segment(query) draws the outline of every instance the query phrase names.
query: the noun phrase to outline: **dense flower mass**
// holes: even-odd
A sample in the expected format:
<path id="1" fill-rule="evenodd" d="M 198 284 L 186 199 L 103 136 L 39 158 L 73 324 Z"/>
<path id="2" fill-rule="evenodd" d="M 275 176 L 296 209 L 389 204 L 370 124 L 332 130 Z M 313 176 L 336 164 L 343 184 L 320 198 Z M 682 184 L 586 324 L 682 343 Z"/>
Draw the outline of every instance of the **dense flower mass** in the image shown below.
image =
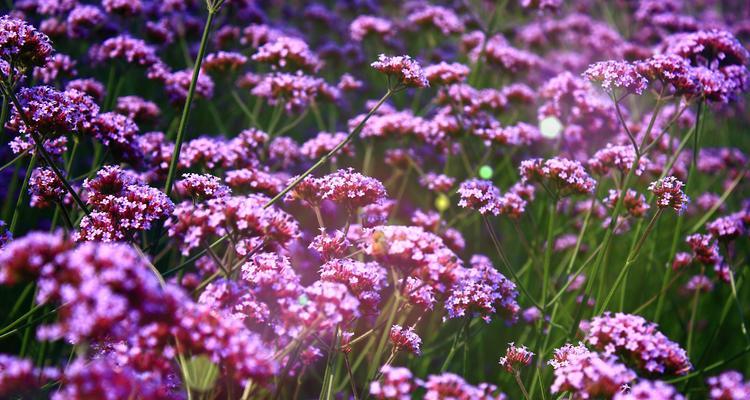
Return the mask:
<path id="1" fill-rule="evenodd" d="M 487 399 L 728 400 L 750 399 L 746 262 L 750 256 L 750 142 L 744 135 L 750 125 L 750 7 L 742 0 L 685 1 L 677 0 L 600 1 L 576 0 L 436 1 L 21 0 L 4 2 L 0 22 L 0 166 L 0 340 L 0 398 L 148 400 L 222 399 L 370 399 L 483 400 Z"/>
<path id="2" fill-rule="evenodd" d="M 554 369 L 555 380 L 551 388 L 553 394 L 565 392 L 572 394 L 573 398 L 578 399 L 609 398 L 619 393 L 623 387 L 633 381 L 636 377 L 634 372 L 616 361 L 611 357 L 603 356 L 589 350 L 582 344 L 575 346 L 568 344 L 554 351 L 553 359 L 548 362 Z"/>
<path id="3" fill-rule="evenodd" d="M 608 314 L 591 320 L 588 327 L 585 340 L 594 347 L 602 351 L 606 355 L 620 354 L 626 359 L 635 361 L 636 367 L 649 373 L 670 374 L 686 374 L 692 367 L 686 352 L 677 344 L 671 341 L 658 330 L 656 325 L 648 322 L 640 316 L 618 313 L 612 315 Z"/>
<path id="4" fill-rule="evenodd" d="M 9 15 L 3 15 L 0 19 L 0 51 L 0 59 L 9 65 L 15 67 L 21 67 L 26 68 L 43 65 L 52 54 L 53 50 L 50 40 L 45 34 L 40 32 L 22 19 L 14 18 Z M 3 71 L 4 76 L 10 71 Z"/>

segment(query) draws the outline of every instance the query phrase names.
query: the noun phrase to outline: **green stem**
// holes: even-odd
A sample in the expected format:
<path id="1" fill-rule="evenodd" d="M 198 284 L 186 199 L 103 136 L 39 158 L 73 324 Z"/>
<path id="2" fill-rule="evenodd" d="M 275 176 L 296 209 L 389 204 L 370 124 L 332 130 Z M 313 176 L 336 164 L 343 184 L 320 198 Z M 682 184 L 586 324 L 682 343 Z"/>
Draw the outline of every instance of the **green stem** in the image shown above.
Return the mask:
<path id="1" fill-rule="evenodd" d="M 11 222 L 9 228 L 9 232 L 13 234 L 17 233 L 16 229 L 20 216 L 20 210 L 23 208 L 25 195 L 29 184 L 30 178 L 37 161 L 37 151 L 32 156 L 29 163 L 25 176 L 23 183 L 17 197 L 16 206 L 13 211 Z"/>
<path id="2" fill-rule="evenodd" d="M 454 356 L 457 349 L 458 340 L 463 336 L 465 331 L 467 330 L 471 320 L 469 317 L 467 317 L 463 326 L 459 331 L 454 334 L 454 338 L 449 352 L 440 369 L 441 373 L 446 371 L 448 367 Z"/>
<path id="3" fill-rule="evenodd" d="M 531 303 L 538 308 L 542 308 L 526 289 L 519 277 L 512 268 L 499 240 L 487 216 L 482 215 L 482 217 L 488 232 L 490 234 L 491 240 L 504 266 L 518 286 Z"/>
<path id="4" fill-rule="evenodd" d="M 657 220 L 663 211 L 663 208 L 659 208 L 650 221 L 645 231 L 638 241 L 634 249 L 630 251 L 625 263 L 623 267 L 620 271 L 613 286 L 609 290 L 608 294 L 603 303 L 598 308 L 597 314 L 599 314 L 606 310 L 606 309 L 613 297 L 619 286 L 625 278 L 630 268 L 638 256 L 640 250 L 653 229 Z"/>
<path id="5" fill-rule="evenodd" d="M 62 172 L 46 151 L 44 147 L 44 138 L 39 136 L 36 132 L 30 131 L 29 135 L 33 140 L 36 146 L 35 154 L 39 154 L 47 166 L 52 169 L 56 176 L 61 182 L 65 188 L 71 195 L 82 210 L 83 210 L 87 216 L 89 212 L 85 204 L 80 198 L 77 193 L 72 187 Z M 3 89 L 18 112 L 19 115 L 26 126 L 30 128 L 34 125 L 24 111 L 19 101 L 8 85 L 2 84 Z"/>
<path id="6" fill-rule="evenodd" d="M 542 298 L 543 313 L 546 313 L 549 282 L 551 256 L 553 245 L 553 240 L 556 210 L 556 198 L 552 198 L 550 202 L 549 208 L 548 223 L 543 264 Z"/>
<path id="7" fill-rule="evenodd" d="M 218 8 L 209 7 L 207 19 L 204 28 L 197 57 L 193 68 L 193 72 L 182 114 L 180 118 L 175 144 L 166 180 L 165 190 L 168 197 L 171 193 L 172 187 L 177 171 L 177 166 L 181 148 L 194 95 L 203 60 L 209 40 L 211 25 Z"/>
<path id="8" fill-rule="evenodd" d="M 386 93 L 368 113 L 359 125 L 348 134 L 346 138 L 342 141 L 328 153 L 319 159 L 315 164 L 289 184 L 278 194 L 266 203 L 263 208 L 268 208 L 284 196 L 298 184 L 318 168 L 326 162 L 350 141 L 361 132 L 365 124 L 369 119 L 377 110 L 394 92 L 390 88 Z"/>

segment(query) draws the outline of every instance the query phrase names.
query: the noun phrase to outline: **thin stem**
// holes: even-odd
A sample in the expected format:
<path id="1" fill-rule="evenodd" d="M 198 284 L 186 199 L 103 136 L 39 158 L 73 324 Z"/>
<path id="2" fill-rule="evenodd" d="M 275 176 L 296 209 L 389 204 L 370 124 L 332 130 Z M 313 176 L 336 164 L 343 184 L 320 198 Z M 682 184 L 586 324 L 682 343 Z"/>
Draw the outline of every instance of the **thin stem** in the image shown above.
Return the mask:
<path id="1" fill-rule="evenodd" d="M 394 92 L 390 88 L 386 93 L 368 113 L 359 125 L 348 134 L 346 138 L 342 141 L 328 153 L 319 159 L 315 164 L 289 184 L 278 194 L 267 202 L 262 208 L 268 208 L 284 196 L 298 184 L 318 168 L 326 162 L 357 135 L 361 132 L 365 124 L 369 119 L 377 110 Z"/>
<path id="2" fill-rule="evenodd" d="M 656 222 L 663 211 L 663 208 L 659 208 L 650 221 L 645 231 L 638 241 L 634 249 L 630 253 L 627 258 L 625 264 L 621 269 L 614 284 L 610 289 L 605 300 L 598 309 L 597 314 L 601 313 L 606 309 L 613 297 L 615 292 L 626 276 L 631 266 L 637 258 L 640 250 L 654 227 Z"/>
<path id="3" fill-rule="evenodd" d="M 44 147 L 44 139 L 37 137 L 37 133 L 33 131 L 29 131 L 29 135 L 35 143 L 36 147 L 35 155 L 36 154 L 40 155 L 42 159 L 48 167 L 52 169 L 55 174 L 60 181 L 86 215 L 90 214 L 85 204 L 80 198 L 77 193 L 72 187 L 65 177 L 62 172 L 49 155 Z M 23 110 L 22 106 L 17 98 L 10 88 L 4 83 L 2 87 L 6 94 L 10 99 L 25 125 L 30 129 L 33 125 L 30 119 Z"/>
<path id="4" fill-rule="evenodd" d="M 530 398 L 529 394 L 526 388 L 521 379 L 520 374 L 518 371 L 514 371 L 513 374 L 514 378 L 520 389 L 522 393 L 525 400 L 529 400 Z"/>
<path id="5" fill-rule="evenodd" d="M 468 329 L 468 325 L 470 324 L 471 320 L 470 318 L 466 317 L 465 322 L 463 326 L 459 331 L 455 333 L 453 342 L 446 358 L 440 369 L 441 373 L 446 371 L 455 354 L 457 347 L 458 341 L 460 337 L 464 336 L 464 332 Z"/>
<path id="6" fill-rule="evenodd" d="M 640 155 L 639 147 L 624 118 L 620 106 L 619 101 L 613 93 L 611 95 L 615 105 L 616 111 L 617 116 L 627 135 L 633 146 L 636 156 Z"/>
<path id="7" fill-rule="evenodd" d="M 513 279 L 524 294 L 534 306 L 541 309 L 542 308 L 526 289 L 517 275 L 511 266 L 499 241 L 497 237 L 491 224 L 486 216 L 482 215 L 485 225 L 489 233 L 494 246 L 503 264 L 509 272 Z"/>
<path id="8" fill-rule="evenodd" d="M 556 210 L 556 198 L 553 197 L 550 202 L 549 208 L 548 223 L 543 264 L 542 296 L 543 312 L 546 312 L 547 302 L 546 302 L 548 293 L 551 257 L 553 245 L 553 239 Z"/>
<path id="9" fill-rule="evenodd" d="M 28 149 L 20 153 L 15 157 L 11 160 L 2 166 L 0 168 L 0 172 L 4 170 L 10 166 L 14 164 L 28 153 Z"/>
<path id="10" fill-rule="evenodd" d="M 697 314 L 699 295 L 700 297 L 700 288 L 695 288 L 693 296 L 691 315 L 688 325 L 688 333 L 686 349 L 688 356 L 690 356 L 692 352 L 693 343 L 693 339 Z M 701 267 L 701 274 L 703 274 L 705 267 Z"/>
<path id="11" fill-rule="evenodd" d="M 9 231 L 12 235 L 16 233 L 16 228 L 20 217 L 20 211 L 24 204 L 25 193 L 26 194 L 30 179 L 32 173 L 37 161 L 37 151 L 32 156 L 29 163 L 25 176 L 23 183 L 17 197 L 16 206 L 13 211 L 11 222 L 9 227 Z"/>
<path id="12" fill-rule="evenodd" d="M 209 40 L 211 25 L 218 8 L 209 6 L 207 19 L 204 28 L 197 57 L 193 68 L 193 72 L 182 114 L 180 118 L 175 144 L 166 180 L 165 189 L 167 196 L 171 195 L 172 186 L 176 175 L 180 152 L 194 95 L 203 60 Z"/>

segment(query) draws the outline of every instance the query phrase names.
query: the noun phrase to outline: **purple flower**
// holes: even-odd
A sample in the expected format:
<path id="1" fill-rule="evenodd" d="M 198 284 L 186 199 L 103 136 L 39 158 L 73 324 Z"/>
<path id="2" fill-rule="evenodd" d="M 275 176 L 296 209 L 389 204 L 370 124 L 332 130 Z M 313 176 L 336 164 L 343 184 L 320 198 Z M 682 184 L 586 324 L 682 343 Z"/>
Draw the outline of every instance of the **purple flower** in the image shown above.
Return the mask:
<path id="1" fill-rule="evenodd" d="M 377 60 L 370 65 L 378 71 L 396 79 L 397 83 L 409 87 L 424 88 L 430 86 L 428 81 L 421 67 L 417 62 L 407 55 L 399 56 L 386 56 L 382 53 Z"/>
<path id="2" fill-rule="evenodd" d="M 459 280 L 462 268 L 462 263 L 451 249 L 447 247 L 440 237 L 420 227 L 385 225 L 373 228 L 367 232 L 367 236 L 362 244 L 365 253 L 371 256 L 383 266 L 398 268 L 405 276 L 419 278 L 436 291 L 442 293 L 452 286 Z"/>
<path id="3" fill-rule="evenodd" d="M 190 83 L 194 72 L 190 69 L 186 69 L 178 71 L 164 74 L 161 79 L 164 84 L 166 92 L 172 104 L 178 106 L 183 104 L 186 100 Z M 199 73 L 195 89 L 195 95 L 199 98 L 209 99 L 213 96 L 214 90 L 214 82 L 207 74 Z"/>
<path id="4" fill-rule="evenodd" d="M 117 14 L 125 16 L 133 16 L 139 14 L 141 11 L 143 6 L 140 0 L 102 0 L 102 5 L 107 13 L 113 14 Z"/>
<path id="5" fill-rule="evenodd" d="M 386 285 L 386 271 L 378 264 L 374 262 L 365 263 L 347 258 L 334 259 L 327 262 L 320 267 L 320 275 L 321 281 L 344 283 L 349 290 L 359 301 L 363 307 L 363 311 L 373 313 L 377 311 L 377 307 L 380 301 L 380 293 Z"/>
<path id="6" fill-rule="evenodd" d="M 556 394 L 563 392 L 571 393 L 574 399 L 608 398 L 620 392 L 622 387 L 633 381 L 637 377 L 634 372 L 616 361 L 611 357 L 601 355 L 595 352 L 590 351 L 582 344 L 575 346 L 568 344 L 555 350 L 553 359 L 547 362 L 553 366 L 555 379 L 551 387 L 551 393 Z"/>
<path id="7" fill-rule="evenodd" d="M 637 315 L 618 313 L 612 315 L 606 312 L 603 316 L 592 318 L 586 331 L 585 341 L 607 355 L 622 355 L 626 361 L 631 359 L 637 369 L 653 374 L 674 374 L 683 375 L 691 370 L 692 366 L 685 351 L 676 343 L 671 341 L 657 329 L 656 325 Z"/>
<path id="8" fill-rule="evenodd" d="M 684 398 L 673 386 L 661 381 L 640 380 L 637 384 L 627 390 L 616 393 L 612 400 L 684 400 Z"/>
<path id="9" fill-rule="evenodd" d="M 156 50 L 141 39 L 134 38 L 128 35 L 122 35 L 107 39 L 99 45 L 91 47 L 89 55 L 94 62 L 101 63 L 112 60 L 121 60 L 129 64 L 133 64 L 146 67 L 150 67 L 160 61 L 156 54 Z"/>
<path id="10" fill-rule="evenodd" d="M 656 203 L 659 208 L 664 208 L 669 207 L 673 209 L 678 213 L 682 213 L 687 207 L 689 199 L 685 194 L 683 188 L 685 184 L 673 176 L 669 176 L 653 182 L 649 185 L 648 190 L 652 192 L 656 197 Z"/>
<path id="11" fill-rule="evenodd" d="M 360 15 L 352 21 L 349 27 L 350 34 L 352 39 L 358 42 L 363 41 L 367 35 L 374 35 L 383 38 L 390 37 L 394 32 L 393 24 L 388 20 L 383 18 L 367 15 Z"/>
<path id="12" fill-rule="evenodd" d="M 48 59 L 46 63 L 43 66 L 34 68 L 33 77 L 45 84 L 50 84 L 62 76 L 73 77 L 77 75 L 76 67 L 76 61 L 66 55 L 58 53 Z"/>
<path id="13" fill-rule="evenodd" d="M 499 206 L 500 190 L 493 185 L 491 181 L 476 179 L 471 179 L 464 182 L 462 182 L 457 192 L 460 196 L 459 206 L 465 208 L 471 208 L 476 210 L 483 215 L 490 212 L 497 216 L 499 212 Z"/>
<path id="14" fill-rule="evenodd" d="M 717 241 L 710 235 L 703 235 L 698 233 L 687 236 L 686 241 L 692 250 L 694 258 L 698 261 L 706 265 L 717 265 L 721 263 L 723 259 L 719 252 L 719 247 Z"/>
<path id="15" fill-rule="evenodd" d="M 350 211 L 370 204 L 377 203 L 385 198 L 387 194 L 385 188 L 381 182 L 374 178 L 368 177 L 356 172 L 351 169 L 343 169 L 331 174 L 319 178 L 321 191 L 318 195 L 322 198 L 346 206 Z"/>
<path id="16" fill-rule="evenodd" d="M 613 145 L 608 143 L 605 148 L 598 150 L 588 161 L 587 165 L 593 172 L 600 175 L 607 175 L 611 169 L 616 169 L 625 174 L 629 172 L 635 161 L 636 157 L 635 151 L 631 145 Z M 648 168 L 650 161 L 645 157 L 641 157 L 634 172 L 635 176 L 641 176 L 644 171 Z"/>
<path id="17" fill-rule="evenodd" d="M 437 84 L 448 85 L 465 81 L 470 71 L 468 67 L 463 64 L 457 63 L 451 63 L 441 62 L 441 63 L 429 66 L 424 69 L 424 73 L 430 84 Z"/>
<path id="18" fill-rule="evenodd" d="M 407 17 L 407 21 L 411 24 L 422 26 L 430 26 L 438 29 L 444 35 L 449 35 L 455 33 L 462 33 L 464 30 L 464 25 L 462 21 L 455 12 L 445 7 L 428 5 L 413 12 Z"/>
<path id="19" fill-rule="evenodd" d="M 31 25 L 20 19 L 14 18 L 9 15 L 3 15 L 0 20 L 0 60 L 17 67 L 26 68 L 44 65 L 53 52 L 50 40 L 46 35 L 38 31 Z"/>
<path id="20" fill-rule="evenodd" d="M 404 328 L 399 325 L 393 325 L 390 330 L 389 337 L 392 344 L 397 351 L 403 350 L 414 354 L 418 356 L 422 353 L 420 349 L 422 341 L 418 334 L 415 332 L 413 327 Z"/>
<path id="21" fill-rule="evenodd" d="M 18 94 L 18 99 L 26 119 L 22 117 L 14 105 L 11 110 L 11 115 L 7 125 L 22 134 L 27 134 L 31 132 L 38 134 L 60 136 L 70 132 L 81 132 L 89 126 L 99 111 L 99 107 L 94 103 L 93 99 L 82 92 L 72 89 L 61 92 L 55 90 L 47 86 L 36 86 L 31 88 L 22 88 Z M 26 125 L 27 120 L 32 126 Z"/>
<path id="22" fill-rule="evenodd" d="M 225 183 L 236 192 L 249 192 L 262 193 L 267 195 L 274 196 L 280 192 L 285 187 L 285 181 L 280 177 L 274 174 L 255 168 L 245 168 L 241 169 L 226 171 Z"/>
<path id="23" fill-rule="evenodd" d="M 33 171 L 29 181 L 30 206 L 36 208 L 46 208 L 58 204 L 64 204 L 68 205 L 72 202 L 72 198 L 66 190 L 58 177 L 51 169 L 44 167 L 36 167 Z"/>
<path id="24" fill-rule="evenodd" d="M 420 185 L 428 189 L 428 190 L 440 193 L 446 193 L 450 191 L 455 183 L 455 178 L 442 174 L 438 174 L 433 172 L 429 172 L 424 175 L 420 177 L 419 181 Z"/>
<path id="25" fill-rule="evenodd" d="M 222 184 L 220 178 L 207 174 L 195 174 L 190 173 L 182 175 L 182 179 L 175 182 L 175 190 L 180 196 L 197 200 L 217 198 L 226 197 L 231 195 L 231 190 L 226 186 Z"/>
<path id="26" fill-rule="evenodd" d="M 161 112 L 159 106 L 155 103 L 144 99 L 138 96 L 124 96 L 118 98 L 116 103 L 115 110 L 119 113 L 134 121 L 152 121 L 157 119 Z"/>
<path id="27" fill-rule="evenodd" d="M 215 72 L 224 72 L 237 70 L 247 62 L 247 57 L 237 52 L 233 52 L 219 51 L 219 52 L 208 54 L 203 62 L 201 67 L 206 71 Z"/>
<path id="28" fill-rule="evenodd" d="M 677 94 L 693 94 L 697 92 L 701 89 L 701 85 L 695 72 L 692 68 L 687 60 L 677 55 L 671 54 L 665 55 L 656 55 L 644 61 L 636 63 L 636 67 L 639 73 L 651 81 L 661 81 L 663 84 L 672 86 Z"/>
<path id="29" fill-rule="evenodd" d="M 707 383 L 709 386 L 709 395 L 711 400 L 739 400 L 745 398 L 750 397 L 750 382 L 745 381 L 742 374 L 740 372 L 731 370 L 721 373 L 720 375 L 707 378 Z"/>
<path id="30" fill-rule="evenodd" d="M 303 143 L 299 150 L 300 154 L 311 160 L 316 160 L 328 153 L 347 138 L 347 133 L 343 132 L 332 133 L 324 132 L 320 132 L 314 137 Z M 350 142 L 343 146 L 336 154 L 342 154 L 348 156 L 355 156 L 355 149 L 353 143 Z M 334 162 L 337 162 L 337 155 L 335 155 L 330 159 Z"/>
<path id="31" fill-rule="evenodd" d="M 520 308 L 516 301 L 517 293 L 515 284 L 506 278 L 493 267 L 485 257 L 480 259 L 475 256 L 472 260 L 472 268 L 464 269 L 465 272 L 448 292 L 448 297 L 445 302 L 445 307 L 448 313 L 448 318 L 471 317 L 480 316 L 485 322 L 490 323 L 493 314 L 499 313 L 510 322 L 516 322 Z"/>
<path id="32" fill-rule="evenodd" d="M 706 224 L 707 231 L 715 237 L 723 241 L 730 241 L 745 233 L 746 231 L 744 219 L 745 214 L 741 212 L 718 218 Z"/>
<path id="33" fill-rule="evenodd" d="M 152 223 L 165 218 L 171 214 L 174 208 L 172 201 L 162 192 L 145 184 L 133 174 L 115 166 L 106 166 L 97 173 L 95 178 L 85 180 L 83 186 L 87 193 L 86 203 L 93 209 L 91 215 L 83 218 L 78 236 L 80 240 L 120 241 L 130 239 L 135 232 L 149 230 Z"/>
<path id="34" fill-rule="evenodd" d="M 251 91 L 251 94 L 266 99 L 269 105 L 274 106 L 282 102 L 285 110 L 289 113 L 296 112 L 303 110 L 315 99 L 319 96 L 320 90 L 324 83 L 321 79 L 312 76 L 306 75 L 301 71 L 297 71 L 295 74 L 275 72 L 264 76 Z"/>
<path id="35" fill-rule="evenodd" d="M 422 384 L 426 391 L 423 399 L 428 400 L 453 399 L 501 400 L 506 400 L 505 394 L 500 393 L 496 393 L 498 389 L 495 385 L 484 383 L 474 386 L 468 383 L 461 377 L 452 373 L 446 372 L 439 375 L 432 375 L 428 376 L 427 381 Z"/>
<path id="36" fill-rule="evenodd" d="M 286 69 L 294 71 L 301 69 L 311 72 L 316 72 L 321 68 L 322 63 L 317 56 L 309 48 L 306 42 L 297 38 L 286 36 L 280 36 L 266 43 L 259 47 L 257 52 L 252 56 L 252 60 L 264 63 L 269 64 L 274 68 Z"/>
<path id="37" fill-rule="evenodd" d="M 22 237 L 12 240 L 0 248 L 0 283 L 6 285 L 13 285 L 19 282 L 24 282 L 37 279 L 41 272 L 56 268 L 58 256 L 72 247 L 72 243 L 64 236 L 60 230 L 53 233 L 39 232 L 31 232 Z"/>
<path id="38" fill-rule="evenodd" d="M 629 63 L 622 61 L 605 61 L 593 64 L 584 72 L 583 76 L 593 82 L 600 83 L 605 90 L 610 92 L 617 88 L 640 95 L 648 87 L 648 81 L 640 74 L 635 66 Z"/>
<path id="39" fill-rule="evenodd" d="M 403 367 L 393 367 L 389 365 L 385 365 L 380 369 L 381 379 L 377 381 L 373 381 L 370 385 L 370 393 L 376 400 L 410 400 L 414 391 L 419 387 L 410 370 Z"/>
<path id="40" fill-rule="evenodd" d="M 78 38 L 87 37 L 91 31 L 104 24 L 106 17 L 102 11 L 97 7 L 93 5 L 78 5 L 73 9 L 71 10 L 66 19 L 67 35 L 71 38 Z"/>
<path id="41" fill-rule="evenodd" d="M 33 397 L 34 391 L 42 387 L 46 382 L 58 378 L 59 372 L 53 368 L 46 368 L 42 369 L 35 367 L 31 360 L 18 358 L 10 355 L 0 354 L 0 396 L 11 398 L 20 398 L 27 394 Z"/>
<path id="42" fill-rule="evenodd" d="M 535 353 L 529 351 L 525 346 L 517 347 L 514 343 L 510 343 L 506 351 L 506 355 L 500 358 L 499 363 L 505 370 L 512 373 L 517 371 L 521 368 L 530 364 Z"/>
<path id="43" fill-rule="evenodd" d="M 585 194 L 589 193 L 593 191 L 596 183 L 586 172 L 580 162 L 556 157 L 548 160 L 538 159 L 534 159 L 522 161 L 519 170 L 524 182 L 540 181 L 546 184 L 546 188 L 551 186 L 550 190 L 555 190 L 562 195 L 574 193 Z"/>

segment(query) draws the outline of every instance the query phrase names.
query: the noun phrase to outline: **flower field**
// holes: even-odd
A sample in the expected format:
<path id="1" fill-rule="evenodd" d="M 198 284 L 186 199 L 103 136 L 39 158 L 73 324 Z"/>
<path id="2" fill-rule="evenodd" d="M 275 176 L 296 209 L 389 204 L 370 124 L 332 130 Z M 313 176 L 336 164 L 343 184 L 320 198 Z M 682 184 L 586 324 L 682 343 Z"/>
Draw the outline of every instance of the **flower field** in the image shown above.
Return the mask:
<path id="1" fill-rule="evenodd" d="M 0 11 L 0 399 L 335 399 L 750 400 L 750 289 L 747 282 L 750 253 L 750 5 L 743 0 L 447 0 L 443 1 L 107 0 L 6 0 Z"/>

